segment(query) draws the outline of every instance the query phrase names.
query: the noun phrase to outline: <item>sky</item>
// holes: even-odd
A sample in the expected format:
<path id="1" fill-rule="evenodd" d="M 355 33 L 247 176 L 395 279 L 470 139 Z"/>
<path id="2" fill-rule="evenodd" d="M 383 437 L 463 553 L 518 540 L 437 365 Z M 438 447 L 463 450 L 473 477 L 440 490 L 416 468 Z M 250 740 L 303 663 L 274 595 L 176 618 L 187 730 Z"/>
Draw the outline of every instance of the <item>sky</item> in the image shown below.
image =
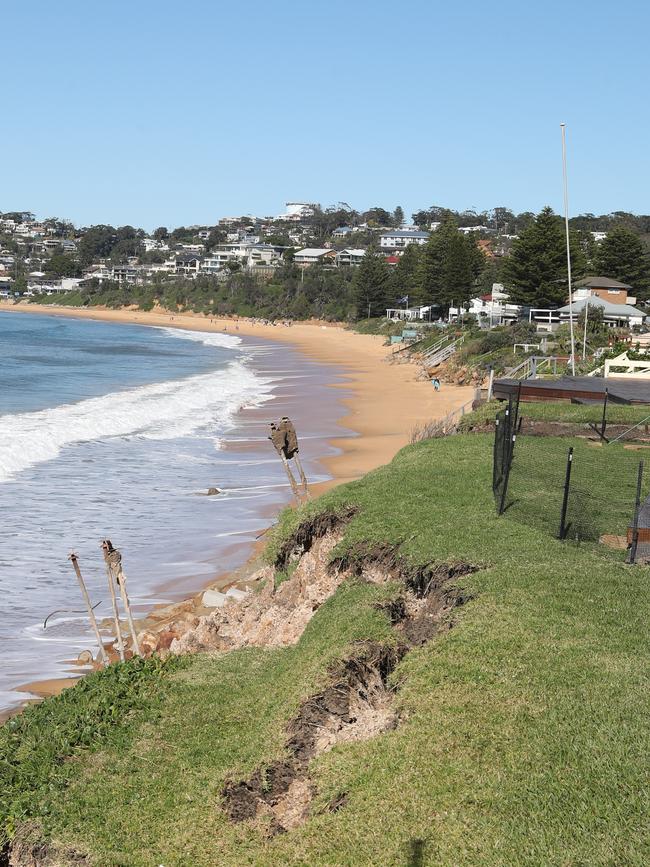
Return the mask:
<path id="1" fill-rule="evenodd" d="M 1 3 L 4 82 L 0 90 L 0 211 L 31 210 L 40 217 L 61 216 L 79 225 L 103 223 L 144 227 L 213 224 L 223 215 L 277 215 L 288 201 L 318 202 L 324 207 L 343 201 L 358 209 L 402 206 L 407 214 L 430 205 L 481 210 L 503 205 L 518 211 L 537 211 L 547 204 L 562 211 L 561 121 L 567 124 L 570 213 L 650 212 L 648 77 L 649 4 L 635 0 L 565 0 L 540 3 L 432 0 L 272 0 L 184 0 L 131 0 L 10 3 Z"/>

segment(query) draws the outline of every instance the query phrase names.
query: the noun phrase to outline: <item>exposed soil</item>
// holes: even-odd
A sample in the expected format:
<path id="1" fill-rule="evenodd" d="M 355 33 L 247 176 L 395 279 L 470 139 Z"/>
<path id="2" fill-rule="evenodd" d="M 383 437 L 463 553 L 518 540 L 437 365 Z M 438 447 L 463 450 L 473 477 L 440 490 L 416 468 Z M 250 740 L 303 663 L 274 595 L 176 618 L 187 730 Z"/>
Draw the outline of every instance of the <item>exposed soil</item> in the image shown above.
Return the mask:
<path id="1" fill-rule="evenodd" d="M 418 570 L 408 569 L 404 593 L 384 606 L 398 636 L 397 644 L 385 645 L 369 642 L 360 643 L 351 656 L 330 672 L 330 684 L 323 690 L 305 700 L 287 728 L 286 747 L 288 758 L 256 771 L 246 780 L 227 783 L 222 792 L 224 810 L 232 822 L 266 818 L 269 834 L 289 831 L 307 820 L 316 788 L 309 775 L 310 762 L 317 756 L 342 743 L 365 740 L 395 728 L 400 722 L 393 703 L 395 688 L 390 682 L 390 676 L 400 661 L 412 648 L 425 644 L 442 628 L 451 628 L 449 612 L 470 599 L 469 595 L 448 583 L 452 578 L 475 571 L 469 564 L 437 564 Z M 355 574 L 377 581 L 379 570 L 392 579 L 405 567 L 404 561 L 386 546 L 374 550 L 374 557 L 365 566 L 360 558 L 355 560 Z M 326 808 L 335 813 L 347 804 L 347 793 L 341 793 Z"/>
<path id="2" fill-rule="evenodd" d="M 59 865 L 78 865 L 84 867 L 90 864 L 88 857 L 72 848 L 59 848 L 48 842 L 44 841 L 42 829 L 38 823 L 30 822 L 25 822 L 17 827 L 16 832 L 11 842 L 0 851 L 0 867 L 59 867 Z"/>
<path id="3" fill-rule="evenodd" d="M 315 541 L 347 524 L 356 512 L 355 508 L 351 507 L 341 513 L 323 513 L 301 523 L 289 539 L 283 544 L 278 552 L 275 563 L 276 568 L 283 570 L 291 563 L 296 561 L 305 553 L 310 551 Z"/>

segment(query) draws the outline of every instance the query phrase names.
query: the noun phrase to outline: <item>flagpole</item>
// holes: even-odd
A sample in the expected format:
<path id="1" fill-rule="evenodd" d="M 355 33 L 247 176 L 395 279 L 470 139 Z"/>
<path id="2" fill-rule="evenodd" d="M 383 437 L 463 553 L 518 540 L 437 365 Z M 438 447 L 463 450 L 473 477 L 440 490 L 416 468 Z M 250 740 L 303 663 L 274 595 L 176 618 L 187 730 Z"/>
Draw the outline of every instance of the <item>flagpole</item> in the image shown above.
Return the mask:
<path id="1" fill-rule="evenodd" d="M 570 332 L 571 354 L 570 358 L 571 364 L 572 374 L 575 378 L 575 349 L 572 294 L 572 279 L 571 268 L 570 245 L 569 223 L 568 212 L 568 188 L 566 154 L 566 125 L 561 122 L 563 174 L 564 200 L 565 232 L 566 236 L 567 271 L 569 294 L 569 316 Z"/>

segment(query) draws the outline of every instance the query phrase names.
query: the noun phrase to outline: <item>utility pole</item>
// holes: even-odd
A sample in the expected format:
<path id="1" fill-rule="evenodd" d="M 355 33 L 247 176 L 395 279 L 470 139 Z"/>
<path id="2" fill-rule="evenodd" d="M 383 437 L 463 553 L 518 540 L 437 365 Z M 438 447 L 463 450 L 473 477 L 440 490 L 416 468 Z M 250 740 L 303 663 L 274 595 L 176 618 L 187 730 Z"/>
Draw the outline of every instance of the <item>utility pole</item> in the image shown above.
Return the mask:
<path id="1" fill-rule="evenodd" d="M 572 294 L 572 281 L 571 268 L 570 245 L 569 223 L 568 212 L 568 187 L 566 153 L 566 125 L 561 123 L 563 174 L 565 226 L 566 242 L 567 266 L 569 297 L 569 312 L 571 355 L 570 357 L 572 376 L 576 376 L 575 367 L 575 349 Z"/>

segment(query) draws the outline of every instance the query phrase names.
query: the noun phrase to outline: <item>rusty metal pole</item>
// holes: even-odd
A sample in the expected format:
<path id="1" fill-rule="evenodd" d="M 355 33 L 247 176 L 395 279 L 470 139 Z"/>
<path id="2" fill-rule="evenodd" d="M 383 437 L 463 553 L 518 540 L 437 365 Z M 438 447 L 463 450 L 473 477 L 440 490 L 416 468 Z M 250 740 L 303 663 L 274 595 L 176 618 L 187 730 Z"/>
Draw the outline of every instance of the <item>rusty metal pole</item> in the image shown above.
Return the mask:
<path id="1" fill-rule="evenodd" d="M 102 543 L 102 548 L 106 565 L 109 590 L 111 598 L 117 645 L 121 662 L 125 661 L 124 643 L 122 637 L 117 600 L 115 591 L 114 582 L 109 556 L 109 551 L 106 546 L 106 539 Z"/>
<path id="2" fill-rule="evenodd" d="M 80 569 L 76 553 L 72 552 L 69 557 L 74 569 L 84 600 L 86 604 L 90 621 L 98 644 L 100 656 L 104 665 L 108 665 L 109 661 L 101 636 L 89 595 L 83 578 Z"/>

